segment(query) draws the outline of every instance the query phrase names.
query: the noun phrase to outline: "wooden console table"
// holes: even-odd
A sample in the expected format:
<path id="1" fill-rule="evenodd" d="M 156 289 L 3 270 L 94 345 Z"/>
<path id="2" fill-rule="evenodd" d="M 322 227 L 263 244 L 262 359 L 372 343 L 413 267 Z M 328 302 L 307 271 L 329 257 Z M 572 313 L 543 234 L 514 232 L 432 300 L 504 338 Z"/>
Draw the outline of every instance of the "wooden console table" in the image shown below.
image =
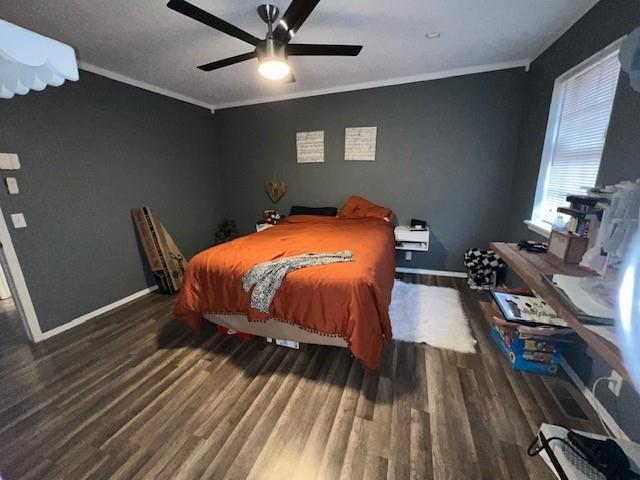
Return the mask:
<path id="1" fill-rule="evenodd" d="M 562 274 L 576 276 L 589 276 L 590 274 L 577 268 L 577 266 L 565 264 L 558 258 L 550 254 L 537 254 L 519 250 L 516 244 L 509 243 L 493 242 L 490 246 L 518 276 L 556 311 L 582 339 L 612 367 L 626 379 L 630 381 L 630 377 L 626 369 L 619 349 L 609 341 L 585 327 L 571 312 L 550 286 L 541 278 L 541 274 Z"/>

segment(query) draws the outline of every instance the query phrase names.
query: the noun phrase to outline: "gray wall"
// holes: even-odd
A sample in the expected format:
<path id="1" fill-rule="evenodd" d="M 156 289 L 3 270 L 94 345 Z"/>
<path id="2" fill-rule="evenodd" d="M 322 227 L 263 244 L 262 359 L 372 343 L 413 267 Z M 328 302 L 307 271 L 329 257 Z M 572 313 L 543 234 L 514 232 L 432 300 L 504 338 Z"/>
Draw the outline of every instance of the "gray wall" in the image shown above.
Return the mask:
<path id="1" fill-rule="evenodd" d="M 399 258 L 399 264 L 419 268 L 462 270 L 462 254 L 467 247 L 487 245 L 489 241 L 502 238 L 506 234 L 505 221 L 521 116 L 523 68 L 419 83 L 328 95 L 218 111 L 214 114 L 219 145 L 218 155 L 222 159 L 227 215 L 237 220 L 242 232 L 250 231 L 264 208 L 272 206 L 264 192 L 264 185 L 276 169 L 277 176 L 288 183 L 289 191 L 276 207 L 287 214 L 291 204 L 339 207 L 350 195 L 357 194 L 393 209 L 402 224 L 412 217 L 426 219 L 431 227 L 431 252 L 415 254 L 409 263 Z M 378 126 L 376 162 L 344 162 L 344 128 L 350 126 Z M 296 131 L 325 130 L 325 164 L 296 164 Z"/>
<path id="2" fill-rule="evenodd" d="M 526 99 L 511 198 L 511 218 L 509 238 L 513 240 L 536 237 L 521 221 L 530 217 L 534 199 L 554 81 L 560 75 L 640 25 L 640 0 L 601 0 L 598 4 L 547 50 L 533 63 L 526 79 Z M 640 177 L 640 94 L 630 88 L 627 74 L 621 72 L 598 179 L 598 183 L 611 183 Z M 619 398 L 614 397 L 603 383 L 598 387 L 597 396 L 630 437 L 640 442 L 640 418 L 637 414 L 640 404 L 640 398 L 630 385 L 625 383 Z M 609 375 L 612 369 L 579 339 L 567 349 L 565 356 L 586 385 L 590 388 L 597 377 Z"/>
<path id="3" fill-rule="evenodd" d="M 522 222 L 531 216 L 554 83 L 557 77 L 640 25 L 640 0 L 602 0 L 537 59 L 533 62 L 526 78 L 525 104 L 514 178 L 512 186 L 509 238 L 513 240 L 536 237 Z M 621 72 L 605 148 L 602 159 L 598 181 L 607 183 L 640 177 L 640 101 L 637 94 L 631 90 L 626 73 Z"/>
<path id="4" fill-rule="evenodd" d="M 616 93 L 615 101 L 611 116 L 610 123 L 597 182 L 604 184 L 613 184 L 623 180 L 632 180 L 640 177 L 640 93 L 630 88 L 629 77 L 626 73 L 621 72 Z M 640 26 L 640 1 L 637 2 L 636 26 Z"/>
<path id="5" fill-rule="evenodd" d="M 81 81 L 0 102 L 0 151 L 19 153 L 22 170 L 1 176 L 16 175 L 20 188 L 20 195 L 10 196 L 2 185 L 0 200 L 5 219 L 10 226 L 9 213 L 24 212 L 28 225 L 27 229 L 10 230 L 42 329 L 46 331 L 153 284 L 144 267 L 130 213 L 132 207 L 149 205 L 163 223 L 185 255 L 189 256 L 213 243 L 214 232 L 222 214 L 222 195 L 213 137 L 213 115 L 207 110 L 81 71 Z"/>

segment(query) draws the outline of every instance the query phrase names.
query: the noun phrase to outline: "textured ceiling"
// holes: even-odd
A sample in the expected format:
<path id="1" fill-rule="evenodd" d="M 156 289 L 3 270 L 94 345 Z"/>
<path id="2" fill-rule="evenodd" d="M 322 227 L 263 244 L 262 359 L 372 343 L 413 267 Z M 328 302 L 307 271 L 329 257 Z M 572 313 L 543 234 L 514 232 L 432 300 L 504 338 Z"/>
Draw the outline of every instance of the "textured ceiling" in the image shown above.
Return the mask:
<path id="1" fill-rule="evenodd" d="M 3 0 L 0 4 L 1 18 L 72 45 L 77 51 L 80 60 L 112 72 L 216 106 L 369 82 L 374 82 L 482 65 L 526 61 L 531 59 L 598 1 L 596 0 L 408 0 L 395 2 L 376 0 L 322 0 L 297 34 L 293 42 L 361 44 L 365 47 L 358 57 L 293 57 L 290 61 L 298 82 L 294 84 L 272 83 L 258 76 L 256 60 L 208 73 L 196 70 L 194 66 L 252 50 L 251 46 L 200 24 L 167 8 L 165 0 Z M 259 37 L 264 37 L 266 27 L 255 13 L 257 2 L 244 0 L 191 0 L 195 4 Z M 428 40 L 423 35 L 435 31 L 442 33 L 440 38 Z M 282 11 L 286 10 L 288 0 L 274 0 Z"/>

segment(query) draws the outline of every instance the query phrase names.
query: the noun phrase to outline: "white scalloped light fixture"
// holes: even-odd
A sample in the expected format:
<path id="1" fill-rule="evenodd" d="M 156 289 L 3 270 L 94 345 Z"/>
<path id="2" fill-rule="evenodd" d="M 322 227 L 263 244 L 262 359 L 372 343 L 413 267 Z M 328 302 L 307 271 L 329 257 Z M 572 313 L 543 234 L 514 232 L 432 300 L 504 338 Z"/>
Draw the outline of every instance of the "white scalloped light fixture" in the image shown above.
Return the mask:
<path id="1" fill-rule="evenodd" d="M 24 95 L 31 90 L 42 91 L 49 85 L 54 86 L 60 86 L 67 80 L 77 81 L 79 77 L 75 53 L 70 46 L 15 25 L 0 19 L 0 98 L 11 99 L 15 94 Z"/>

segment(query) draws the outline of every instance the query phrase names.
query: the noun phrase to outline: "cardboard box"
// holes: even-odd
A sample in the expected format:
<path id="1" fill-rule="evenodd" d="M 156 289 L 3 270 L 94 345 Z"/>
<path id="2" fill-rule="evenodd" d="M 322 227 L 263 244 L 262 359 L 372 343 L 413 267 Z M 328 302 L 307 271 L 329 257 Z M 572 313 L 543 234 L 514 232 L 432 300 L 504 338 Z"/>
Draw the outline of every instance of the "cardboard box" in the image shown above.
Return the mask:
<path id="1" fill-rule="evenodd" d="M 568 264 L 579 264 L 583 256 L 587 249 L 589 241 L 588 237 L 582 237 L 567 233 L 559 232 L 555 230 L 551 232 L 549 243 L 548 252 L 559 258 L 564 262 Z"/>
<path id="2" fill-rule="evenodd" d="M 162 292 L 171 294 L 176 293 L 180 289 L 187 262 L 171 237 L 160 222 L 154 218 L 149 207 L 132 208 L 132 215 L 150 267 Z"/>
<path id="3" fill-rule="evenodd" d="M 509 362 L 512 369 L 535 373 L 550 375 L 556 375 L 562 352 L 562 344 L 550 338 L 541 338 L 520 334 L 516 329 L 504 328 L 493 325 L 491 328 L 491 336 Z"/>

